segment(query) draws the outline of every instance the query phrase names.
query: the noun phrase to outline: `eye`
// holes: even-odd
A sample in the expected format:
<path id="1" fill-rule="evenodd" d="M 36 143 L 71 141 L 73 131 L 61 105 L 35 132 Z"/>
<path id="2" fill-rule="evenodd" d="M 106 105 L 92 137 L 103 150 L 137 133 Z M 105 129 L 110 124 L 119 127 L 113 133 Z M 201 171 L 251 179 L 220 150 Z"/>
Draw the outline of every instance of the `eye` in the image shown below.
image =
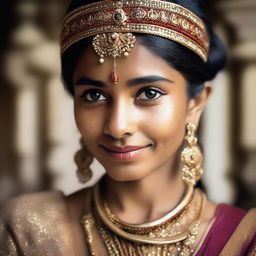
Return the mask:
<path id="1" fill-rule="evenodd" d="M 136 99 L 138 100 L 142 100 L 147 101 L 155 100 L 164 95 L 165 95 L 165 93 L 158 89 L 157 89 L 150 87 L 146 87 L 148 88 L 143 88 L 143 89 L 139 91 L 139 94 Z"/>
<path id="2" fill-rule="evenodd" d="M 84 91 L 81 95 L 80 97 L 83 101 L 88 102 L 94 102 L 105 101 L 107 100 L 105 96 L 104 96 L 100 90 L 91 89 L 91 90 Z"/>

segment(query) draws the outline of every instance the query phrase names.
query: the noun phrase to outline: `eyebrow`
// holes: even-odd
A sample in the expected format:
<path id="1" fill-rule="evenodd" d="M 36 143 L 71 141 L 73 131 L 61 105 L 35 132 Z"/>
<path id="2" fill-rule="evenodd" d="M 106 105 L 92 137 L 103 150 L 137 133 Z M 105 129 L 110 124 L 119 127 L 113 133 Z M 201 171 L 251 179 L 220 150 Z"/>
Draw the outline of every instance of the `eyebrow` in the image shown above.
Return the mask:
<path id="1" fill-rule="evenodd" d="M 149 76 L 136 78 L 128 80 L 127 83 L 130 86 L 135 86 L 140 84 L 156 82 L 163 81 L 171 83 L 173 83 L 173 81 L 163 77 L 155 75 L 151 76 Z"/>
<path id="2" fill-rule="evenodd" d="M 98 87 L 104 87 L 106 86 L 105 83 L 102 82 L 97 80 L 93 80 L 89 78 L 83 77 L 79 79 L 75 82 L 75 85 L 80 86 L 90 86 L 92 85 Z"/>
<path id="3" fill-rule="evenodd" d="M 136 86 L 142 84 L 156 82 L 163 81 L 171 83 L 173 83 L 175 82 L 171 80 L 160 76 L 154 75 L 153 76 L 149 76 L 134 78 L 127 81 L 126 84 L 129 86 Z M 106 87 L 106 84 L 103 82 L 97 80 L 93 80 L 89 78 L 85 77 L 83 77 L 79 79 L 75 82 L 76 87 L 77 86 L 91 86 L 102 87 Z"/>

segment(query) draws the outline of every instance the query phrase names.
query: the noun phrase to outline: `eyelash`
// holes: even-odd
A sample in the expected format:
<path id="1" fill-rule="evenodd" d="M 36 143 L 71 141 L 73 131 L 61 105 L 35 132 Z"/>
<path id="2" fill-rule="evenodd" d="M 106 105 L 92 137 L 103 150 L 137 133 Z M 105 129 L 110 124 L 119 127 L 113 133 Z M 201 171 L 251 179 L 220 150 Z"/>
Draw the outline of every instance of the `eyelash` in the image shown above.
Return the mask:
<path id="1" fill-rule="evenodd" d="M 154 87 L 144 87 L 139 90 L 136 96 L 136 100 L 142 101 L 145 102 L 150 102 L 156 100 L 162 96 L 167 94 L 163 92 L 163 91 Z M 103 94 L 101 90 L 95 89 L 90 89 L 88 90 L 83 92 L 80 97 L 83 101 L 89 103 L 93 103 L 107 101 L 107 99 L 105 95 Z M 147 97 L 145 93 L 150 91 L 155 93 L 152 98 Z M 99 97 L 99 99 L 93 99 L 92 94 L 93 93 L 97 93 Z M 144 93 L 146 97 L 145 99 L 139 99 L 139 97 Z M 87 98 L 90 96 L 90 99 Z M 156 96 L 157 94 L 157 98 Z"/>
<path id="2" fill-rule="evenodd" d="M 161 90 L 154 87 L 145 87 L 141 89 L 140 89 L 138 93 L 137 92 L 137 96 L 136 99 L 140 98 L 138 97 L 141 96 L 144 92 L 145 96 L 147 95 L 145 93 L 151 91 L 152 93 L 152 90 L 155 94 L 155 95 L 153 98 L 148 98 L 148 97 L 145 99 L 139 99 L 140 100 L 145 102 L 146 101 L 152 101 L 156 100 L 162 96 L 167 94 L 165 93 Z M 157 95 L 159 96 L 155 97 Z"/>
<path id="3" fill-rule="evenodd" d="M 103 94 L 101 90 L 94 89 L 90 89 L 85 91 L 81 94 L 80 98 L 85 102 L 91 103 L 103 101 L 106 101 L 107 99 Z M 92 97 L 92 93 L 98 93 L 100 97 L 101 98 L 103 95 L 104 99 L 98 99 L 99 100 L 95 99 L 93 101 Z M 89 95 L 91 99 L 89 99 L 87 98 Z"/>

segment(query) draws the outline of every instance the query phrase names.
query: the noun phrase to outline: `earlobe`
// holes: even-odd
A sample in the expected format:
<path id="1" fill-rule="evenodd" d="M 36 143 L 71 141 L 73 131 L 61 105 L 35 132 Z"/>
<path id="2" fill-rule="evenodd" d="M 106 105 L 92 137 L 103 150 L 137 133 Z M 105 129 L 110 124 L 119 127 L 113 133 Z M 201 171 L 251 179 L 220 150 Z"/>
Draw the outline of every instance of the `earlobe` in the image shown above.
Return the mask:
<path id="1" fill-rule="evenodd" d="M 206 104 L 209 97 L 212 91 L 212 86 L 210 82 L 206 82 L 204 85 L 204 88 L 200 94 L 195 98 L 189 100 L 188 105 L 187 115 L 186 122 L 187 123 L 191 122 L 197 126 L 198 126 L 199 121 Z"/>

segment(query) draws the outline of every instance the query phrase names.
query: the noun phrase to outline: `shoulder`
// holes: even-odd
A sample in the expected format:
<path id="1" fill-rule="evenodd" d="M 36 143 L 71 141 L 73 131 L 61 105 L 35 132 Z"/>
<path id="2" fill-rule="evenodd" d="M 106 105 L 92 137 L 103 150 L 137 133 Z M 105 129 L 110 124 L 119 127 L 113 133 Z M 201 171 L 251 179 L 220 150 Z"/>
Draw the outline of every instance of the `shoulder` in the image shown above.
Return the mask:
<path id="1" fill-rule="evenodd" d="M 246 214 L 248 212 L 245 210 L 240 208 L 225 204 L 219 204 L 216 209 L 215 216 L 215 222 L 213 227 L 217 228 L 221 228 L 224 224 L 227 230 L 229 227 L 229 231 L 232 232 L 237 226 Z"/>
<path id="2" fill-rule="evenodd" d="M 5 202 L 0 206 L 1 210 L 0 216 L 3 222 L 10 227 L 16 230 L 25 226 L 33 226 L 39 225 L 39 219 L 41 223 L 46 218 L 50 221 L 51 219 L 59 217 L 65 208 L 65 200 L 64 196 L 61 192 L 55 191 L 45 192 L 31 194 L 27 194 L 15 197 Z"/>
<path id="3" fill-rule="evenodd" d="M 246 214 L 241 221 L 238 226 L 233 233 L 231 237 L 223 250 L 221 254 L 221 256 L 230 255 L 228 254 L 237 255 L 255 255 L 256 249 L 256 209 L 250 209 Z"/>
<path id="4" fill-rule="evenodd" d="M 0 218 L 8 223 L 12 223 L 15 219 L 19 218 L 26 219 L 31 219 L 31 217 L 38 215 L 42 218 L 47 217 L 47 218 L 52 217 L 56 218 L 61 216 L 65 214 L 67 210 L 68 203 L 78 202 L 79 207 L 85 206 L 89 207 L 89 200 L 91 196 L 92 187 L 90 187 L 85 189 L 78 191 L 68 196 L 64 196 L 64 194 L 60 191 L 51 191 L 43 192 L 28 194 L 23 195 L 12 198 L 0 204 Z"/>
<path id="5" fill-rule="evenodd" d="M 221 252 L 220 256 L 233 255 L 255 255 L 256 249 L 255 240 L 256 224 L 255 220 L 256 220 L 256 209 L 252 209 L 248 211 L 234 231 L 231 236 L 224 248 Z"/>
<path id="6" fill-rule="evenodd" d="M 61 248 L 58 244 L 64 241 L 68 241 L 70 232 L 68 226 L 69 220 L 67 207 L 64 195 L 58 191 L 54 191 L 50 192 L 46 192 L 24 195 L 13 198 L 3 203 L 0 207 L 0 255 L 16 255 L 9 252 L 6 254 L 1 254 L 1 250 L 5 250 L 1 246 L 6 247 L 12 240 L 12 247 L 18 246 L 20 251 L 24 252 L 24 256 L 28 252 L 34 255 L 43 253 L 43 250 L 50 246 L 50 250 L 56 254 L 54 255 L 61 255 Z M 70 255 L 74 255 L 71 252 Z"/>
<path id="7" fill-rule="evenodd" d="M 44 192 L 28 194 L 21 195 L 10 199 L 2 203 L 0 207 L 1 207 L 1 217 L 10 220 L 15 216 L 16 217 L 21 217 L 24 215 L 30 215 L 31 213 L 32 212 L 28 210 L 37 211 L 38 211 L 42 213 L 41 209 L 45 207 L 46 208 L 53 207 L 53 206 L 56 202 L 61 203 L 65 202 L 64 201 L 64 195 L 59 191 L 52 191 L 48 192 Z"/>
<path id="8" fill-rule="evenodd" d="M 198 255 L 207 255 L 212 256 L 219 255 L 233 234 L 237 229 L 239 225 L 245 217 L 248 211 L 230 205 L 224 204 L 219 204 L 216 209 L 214 219 L 212 226 L 211 226 L 202 246 L 199 251 Z"/>

